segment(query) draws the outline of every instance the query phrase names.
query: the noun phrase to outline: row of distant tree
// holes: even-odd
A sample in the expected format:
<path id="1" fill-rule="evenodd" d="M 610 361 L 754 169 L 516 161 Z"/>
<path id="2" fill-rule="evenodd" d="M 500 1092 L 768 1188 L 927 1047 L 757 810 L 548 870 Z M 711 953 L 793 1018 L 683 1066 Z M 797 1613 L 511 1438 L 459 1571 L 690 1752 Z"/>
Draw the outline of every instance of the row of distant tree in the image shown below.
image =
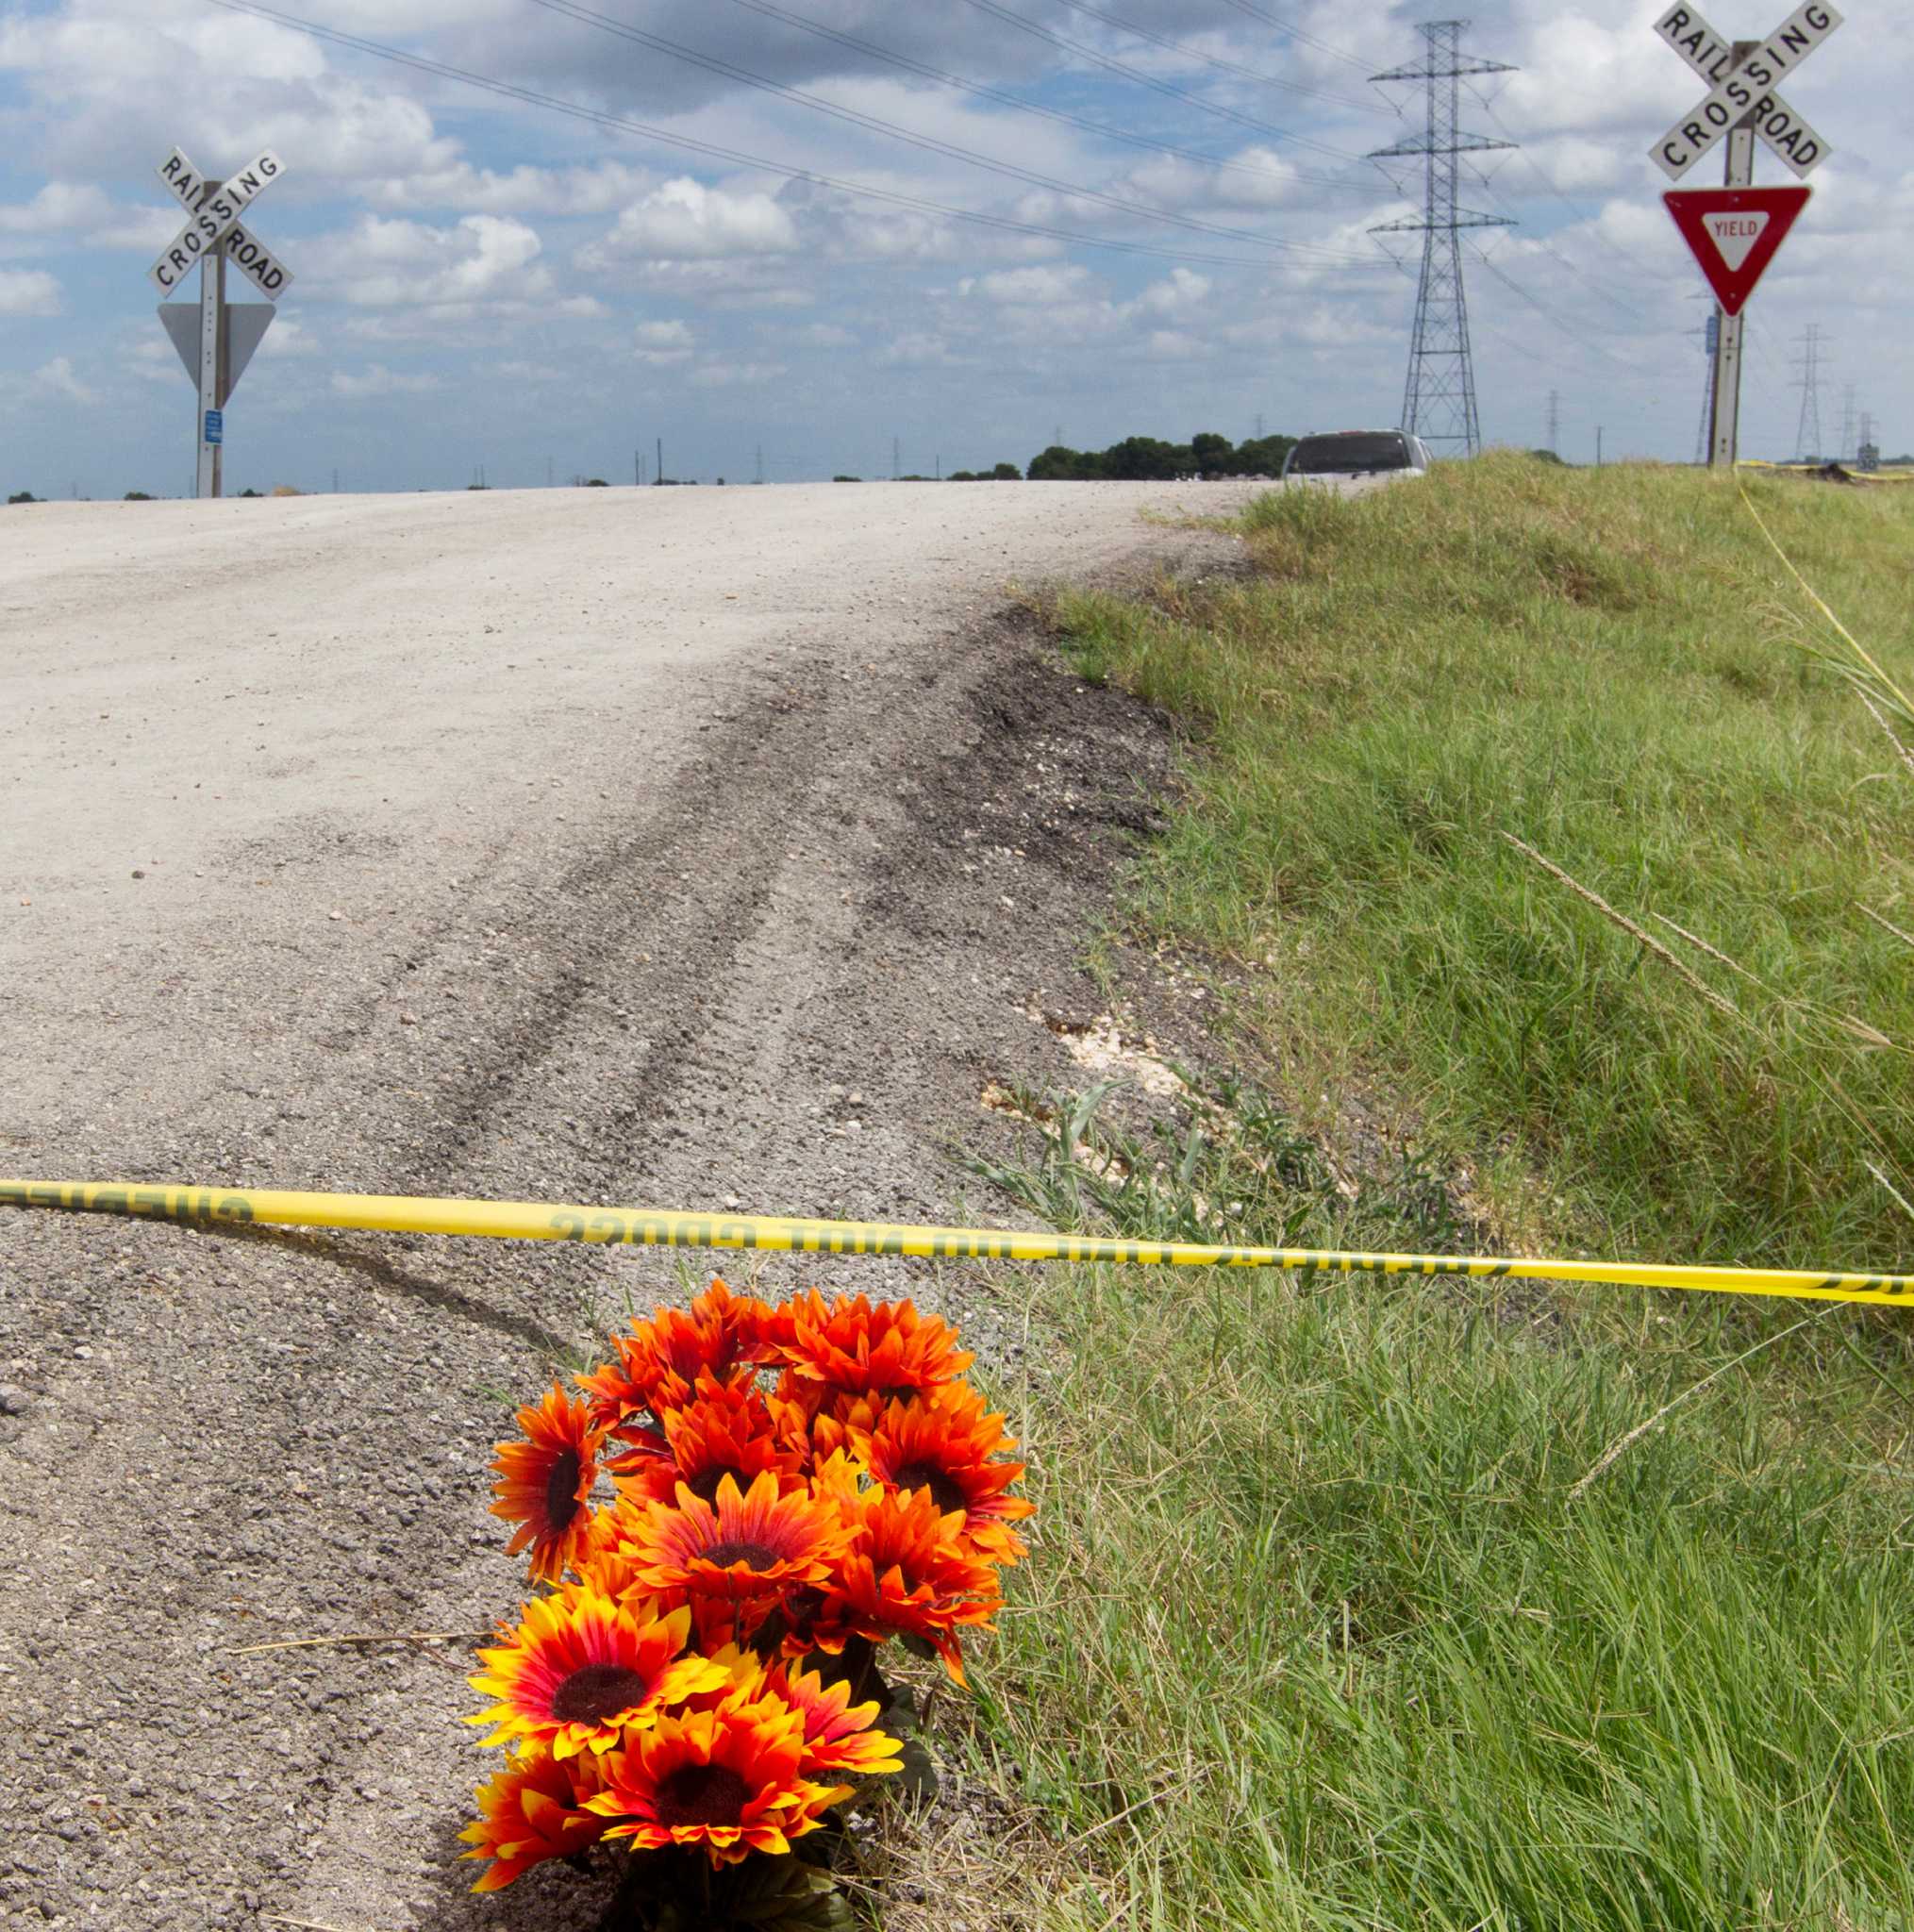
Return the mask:
<path id="1" fill-rule="evenodd" d="M 1235 445 L 1222 434 L 1204 432 L 1180 444 L 1144 436 L 1131 436 L 1100 451 L 1078 450 L 1058 444 L 1049 446 L 1030 460 L 1026 474 L 1031 480 L 1155 480 L 1191 476 L 1276 476 L 1295 438 L 1282 435 L 1260 436 Z"/>

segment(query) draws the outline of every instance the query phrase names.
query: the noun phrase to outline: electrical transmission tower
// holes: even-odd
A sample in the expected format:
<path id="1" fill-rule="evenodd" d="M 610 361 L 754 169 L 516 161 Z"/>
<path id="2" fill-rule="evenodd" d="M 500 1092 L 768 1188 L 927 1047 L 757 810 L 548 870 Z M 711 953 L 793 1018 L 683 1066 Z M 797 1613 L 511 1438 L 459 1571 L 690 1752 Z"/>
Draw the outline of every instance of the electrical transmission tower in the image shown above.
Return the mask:
<path id="1" fill-rule="evenodd" d="M 1819 324 L 1809 323 L 1805 328 L 1797 362 L 1802 371 L 1796 384 L 1802 391 L 1802 404 L 1797 431 L 1796 460 L 1810 457 L 1818 458 L 1822 455 L 1819 398 L 1819 358 L 1822 345 Z"/>
<path id="2" fill-rule="evenodd" d="M 1837 455 L 1841 462 L 1850 464 L 1856 458 L 1856 390 L 1853 384 L 1843 386 L 1842 427 Z"/>
<path id="3" fill-rule="evenodd" d="M 1557 390 L 1553 389 L 1548 392 L 1545 448 L 1552 454 L 1559 455 L 1559 395 Z"/>
<path id="4" fill-rule="evenodd" d="M 1462 270 L 1460 234 L 1463 229 L 1512 225 L 1508 219 L 1462 208 L 1456 199 L 1459 156 L 1512 147 L 1516 144 L 1466 132 L 1458 127 L 1459 83 L 1462 77 L 1516 71 L 1505 63 L 1462 60 L 1459 44 L 1468 21 L 1423 22 L 1419 28 L 1426 43 L 1423 61 L 1372 76 L 1376 83 L 1417 81 L 1426 84 L 1425 131 L 1367 157 L 1375 161 L 1419 158 L 1423 161 L 1424 192 L 1423 216 L 1379 225 L 1371 233 L 1423 233 L 1423 248 L 1401 426 L 1446 454 L 1474 455 L 1480 437 Z"/>

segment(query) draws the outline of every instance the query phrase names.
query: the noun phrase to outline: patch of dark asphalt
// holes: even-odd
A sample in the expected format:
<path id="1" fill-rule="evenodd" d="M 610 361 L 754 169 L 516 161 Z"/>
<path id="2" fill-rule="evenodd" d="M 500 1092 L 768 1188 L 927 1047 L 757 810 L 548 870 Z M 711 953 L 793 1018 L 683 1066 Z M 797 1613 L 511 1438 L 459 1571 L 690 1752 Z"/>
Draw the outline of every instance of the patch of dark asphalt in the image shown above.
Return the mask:
<path id="1" fill-rule="evenodd" d="M 1088 1015 L 1100 1002 L 1080 963 L 1123 856 L 1172 769 L 1171 733 L 1146 707 L 1075 679 L 1026 618 L 1017 614 L 857 659 L 814 640 L 759 674 L 671 771 L 618 786 L 617 745 L 586 751 L 608 802 L 583 824 L 495 837 L 452 893 L 421 894 L 406 941 L 305 1014 L 248 1012 L 260 1075 L 213 1078 L 177 1105 L 127 1176 L 942 1221 L 982 1201 L 953 1150 L 1004 1145 L 979 1097 L 987 1080 L 1080 1084 L 1043 1014 Z M 603 1894 L 562 1872 L 533 1874 L 503 1902 L 473 1900 L 454 1840 L 490 1761 L 461 1726 L 470 1658 L 458 1644 L 253 1650 L 330 1633 L 474 1631 L 516 1611 L 521 1577 L 487 1508 L 490 1445 L 566 1351 L 590 1351 L 628 1310 L 676 1297 L 717 1258 L 568 1246 L 337 1234 L 227 1240 L 169 1225 L 14 1215 L 1 1230 L 0 1378 L 18 1392 L 0 1418 L 0 1924 L 203 1932 L 278 1914 L 351 1927 L 554 1931 L 591 1924 Z M 985 1387 L 1025 1345 L 985 1270 L 768 1257 L 755 1272 L 765 1287 L 912 1292 L 963 1324 Z M 1154 553 L 1188 569 L 1215 558 L 1221 539 L 1158 532 Z M 42 1172 L 91 1144 L 82 1121 L 67 1144 L 35 1150 Z M 246 866 L 299 861 L 251 844 Z"/>

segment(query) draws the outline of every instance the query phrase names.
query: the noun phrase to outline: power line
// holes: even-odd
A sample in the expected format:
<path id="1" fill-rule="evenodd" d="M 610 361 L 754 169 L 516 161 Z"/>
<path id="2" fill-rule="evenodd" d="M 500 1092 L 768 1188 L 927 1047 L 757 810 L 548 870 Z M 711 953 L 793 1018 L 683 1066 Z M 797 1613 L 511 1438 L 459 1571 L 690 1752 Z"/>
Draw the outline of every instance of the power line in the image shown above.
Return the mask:
<path id="1" fill-rule="evenodd" d="M 1165 49 L 1223 71 L 1303 95 L 1323 99 L 1335 105 L 1367 112 L 1389 112 L 1373 103 L 1333 93 L 1322 89 L 1276 76 L 1224 58 L 1210 55 L 1127 21 L 1084 0 L 1061 0 L 1070 9 L 1095 19 Z"/>
<path id="2" fill-rule="evenodd" d="M 1157 205 L 1081 186 L 912 130 L 760 75 L 720 58 L 707 56 L 665 38 L 618 21 L 571 0 L 531 0 L 533 4 L 548 11 L 718 74 L 848 124 L 1024 183 L 1195 232 L 1265 247 L 1288 248 L 1301 245 L 1161 208 Z"/>
<path id="3" fill-rule="evenodd" d="M 1459 208 L 1456 197 L 1458 156 L 1510 145 L 1459 129 L 1457 80 L 1464 75 L 1511 70 L 1500 63 L 1461 64 L 1460 41 L 1466 23 L 1452 20 L 1424 23 L 1419 28 L 1426 42 L 1423 63 L 1371 76 L 1373 81 L 1422 80 L 1426 86 L 1425 131 L 1370 156 L 1375 160 L 1421 156 L 1426 168 L 1423 218 L 1380 225 L 1373 233 L 1422 232 L 1423 247 L 1401 423 L 1404 429 L 1467 457 L 1477 452 L 1480 437 L 1461 258 L 1460 231 L 1475 227 L 1509 225 L 1508 219 Z"/>
<path id="4" fill-rule="evenodd" d="M 1809 457 L 1819 459 L 1824 456 L 1820 415 L 1819 379 L 1819 361 L 1822 341 L 1818 323 L 1809 322 L 1804 330 L 1797 365 L 1802 371 L 1796 385 L 1802 390 L 1802 406 L 1798 424 L 1795 455 L 1797 460 Z"/>
<path id="5" fill-rule="evenodd" d="M 1290 21 L 1282 18 L 1247 0 L 1225 0 L 1235 8 L 1361 72 L 1365 71 L 1369 64 L 1367 60 L 1322 40 Z"/>
<path id="6" fill-rule="evenodd" d="M 1028 101 L 1006 90 L 966 78 L 775 4 L 774 0 L 731 0 L 733 4 L 763 17 L 775 20 L 922 77 L 1028 114 L 1085 130 L 1104 139 L 1192 161 L 1205 167 L 1244 174 L 1270 180 L 1304 180 L 1344 192 L 1356 192 L 1356 185 L 1343 177 L 1297 170 L 1283 172 L 1232 159 L 1209 156 L 1176 143 L 1161 141 L 1060 108 Z"/>
<path id="7" fill-rule="evenodd" d="M 774 160 L 586 106 L 578 102 L 478 74 L 300 18 L 253 0 L 207 0 L 223 10 L 275 22 L 325 42 L 621 133 L 637 135 L 660 146 L 694 153 L 879 203 L 1014 233 L 1156 259 L 1234 268 L 1261 266 L 1243 258 L 1165 248 L 1154 244 L 1081 234 L 1047 224 L 961 208 Z M 1354 267 L 1373 266 L 1366 258 L 1315 244 L 1265 242 L 1264 246 L 1284 246 Z"/>
<path id="8" fill-rule="evenodd" d="M 966 4 L 1049 43 L 1140 85 L 1182 101 L 1210 114 L 1341 160 L 1354 160 L 1359 158 L 1275 126 L 1206 99 L 1201 95 L 1150 75 L 1051 30 L 999 4 L 997 0 L 964 0 Z"/>

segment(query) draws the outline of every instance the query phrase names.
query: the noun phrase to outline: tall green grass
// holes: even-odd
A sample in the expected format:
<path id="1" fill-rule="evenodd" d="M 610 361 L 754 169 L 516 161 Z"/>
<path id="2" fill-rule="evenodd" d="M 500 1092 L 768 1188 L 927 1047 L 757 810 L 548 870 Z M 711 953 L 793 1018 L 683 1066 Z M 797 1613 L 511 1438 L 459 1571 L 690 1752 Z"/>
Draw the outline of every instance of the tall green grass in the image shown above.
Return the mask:
<path id="1" fill-rule="evenodd" d="M 1730 489 L 1689 472 L 1632 467 L 1573 472 L 1511 456 L 1441 467 L 1426 480 L 1347 501 L 1302 491 L 1263 497 L 1243 521 L 1248 575 L 1162 590 L 1153 601 L 1066 596 L 1056 613 L 1080 666 L 1187 715 L 1199 732 L 1185 807 L 1137 869 L 1132 914 L 1142 926 L 1235 960 L 1239 1023 L 1259 1035 L 1297 1094 L 1357 1091 L 1435 1147 L 1479 1163 L 1493 1209 L 1516 1230 L 1676 1258 L 1898 1266 L 1914 1226 L 1869 1165 L 1914 1199 L 1914 945 L 1889 928 L 1914 933 L 1914 777 L 1847 683 L 1802 646 L 1829 640 Z M 1914 684 L 1914 491 L 1844 490 L 1789 480 L 1748 486 L 1796 564 L 1897 680 Z M 1510 841 L 1540 854 L 1667 950 L 1653 951 Z"/>
<path id="2" fill-rule="evenodd" d="M 1906 1637 L 1908 1468 L 1868 1446 L 1892 1407 L 1832 1338 L 1850 1311 L 1804 1310 L 1755 1364 L 1723 1310 L 1604 1304 L 1600 1320 L 1538 1319 L 1420 1280 L 1308 1290 L 1291 1278 L 1215 1274 L 1195 1286 L 1086 1269 L 1046 1281 L 1058 1378 L 1034 1391 L 1030 1427 L 1040 1540 L 983 1678 L 987 1746 L 1104 1874 L 1058 1890 L 1040 1914 L 1052 1932 L 1205 1927 L 1257 1932 L 1882 1932 L 1914 1924 L 1906 1835 L 1914 1816 L 1914 1650 Z"/>

